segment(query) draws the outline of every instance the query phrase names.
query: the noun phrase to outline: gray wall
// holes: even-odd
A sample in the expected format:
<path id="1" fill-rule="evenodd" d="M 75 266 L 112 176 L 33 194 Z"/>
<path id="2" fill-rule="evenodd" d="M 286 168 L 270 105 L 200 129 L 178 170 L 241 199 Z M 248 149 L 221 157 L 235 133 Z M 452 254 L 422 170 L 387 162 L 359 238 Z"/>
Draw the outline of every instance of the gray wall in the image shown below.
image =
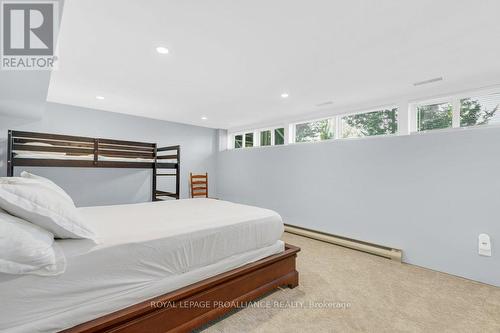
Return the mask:
<path id="1" fill-rule="evenodd" d="M 224 199 L 270 208 L 280 213 L 286 223 L 403 249 L 406 262 L 500 286 L 500 127 L 427 133 L 409 136 L 371 138 L 225 151 L 218 154 L 218 196 Z M 477 255 L 478 233 L 490 233 L 493 245 L 493 256 L 488 258 Z"/>
<path id="2" fill-rule="evenodd" d="M 189 195 L 188 182 L 189 172 L 208 172 L 210 176 L 210 194 L 215 196 L 215 174 L 216 154 L 218 150 L 218 130 L 119 114 L 53 103 L 46 103 L 42 114 L 36 119 L 9 117 L 10 122 L 0 122 L 0 177 L 6 173 L 6 135 L 7 125 L 11 129 L 106 138 L 150 142 L 155 142 L 162 146 L 181 144 L 181 196 L 186 199 Z M 111 169 L 34 168 L 24 168 L 27 170 L 50 178 L 63 187 L 73 198 L 78 206 L 100 205 L 142 202 L 151 200 L 151 170 Z M 162 177 L 158 189 L 173 190 L 173 184 L 168 183 L 167 177 Z M 16 167 L 16 174 L 24 169 Z"/>
<path id="3" fill-rule="evenodd" d="M 30 120 L 33 121 L 41 116 L 45 107 L 49 83 L 51 75 L 51 71 L 23 70 L 0 70 L 0 134 L 4 128 L 16 126 Z M 60 17 L 62 17 L 64 5 L 64 0 L 58 0 L 59 5 Z"/>
<path id="4" fill-rule="evenodd" d="M 500 128 L 490 128 L 429 133 L 420 135 L 349 140 L 219 152 L 219 138 L 224 136 L 216 130 L 51 103 L 47 103 L 41 116 L 36 119 L 9 117 L 9 123 L 0 122 L 0 175 L 4 175 L 6 170 L 5 142 L 7 126 L 14 129 L 154 142 L 164 145 L 180 144 L 182 148 L 182 197 L 188 197 L 187 177 L 188 171 L 201 172 L 208 171 L 211 176 L 210 193 L 225 199 L 270 208 L 279 212 L 287 223 L 403 249 L 406 262 L 500 286 L 500 263 L 496 246 L 500 238 L 500 179 L 497 174 L 500 167 Z M 67 190 L 79 206 L 141 202 L 150 200 L 151 174 L 147 170 L 30 168 L 34 172 L 51 178 Z M 477 256 L 477 235 L 483 232 L 489 233 L 493 243 L 493 256 L 489 258 Z"/>

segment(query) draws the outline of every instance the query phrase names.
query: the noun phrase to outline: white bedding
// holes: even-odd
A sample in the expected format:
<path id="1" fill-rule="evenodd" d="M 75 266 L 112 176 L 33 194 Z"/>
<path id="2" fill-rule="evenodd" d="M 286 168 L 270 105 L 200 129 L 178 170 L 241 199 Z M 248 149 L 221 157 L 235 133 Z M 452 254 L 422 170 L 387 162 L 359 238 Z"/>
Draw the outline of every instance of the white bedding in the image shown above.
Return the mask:
<path id="1" fill-rule="evenodd" d="M 68 160 L 93 160 L 93 154 L 83 155 L 67 155 L 64 153 L 47 153 L 41 152 L 21 151 L 13 151 L 16 153 L 15 158 L 38 159 L 45 159 Z"/>
<path id="2" fill-rule="evenodd" d="M 132 162 L 141 162 L 154 163 L 155 161 L 154 159 L 138 158 L 130 158 L 120 157 L 102 156 L 98 156 L 99 161 L 105 161 Z"/>
<path id="3" fill-rule="evenodd" d="M 67 155 L 64 153 L 53 153 L 22 151 L 14 151 L 16 154 L 15 158 L 40 159 L 45 159 L 68 160 L 93 160 L 95 156 L 91 154 L 83 155 Z M 99 161 L 106 161 L 129 162 L 139 162 L 154 163 L 155 159 L 139 158 L 113 157 L 111 156 L 98 156 Z M 159 160 L 158 163 L 176 163 L 178 160 Z"/>
<path id="4" fill-rule="evenodd" d="M 87 222 L 96 232 L 98 245 L 86 240 L 57 240 L 67 258 L 67 268 L 64 274 L 54 277 L 0 275 L 0 329 L 12 332 L 50 332 L 67 328 L 150 298 L 182 287 L 223 272 L 283 251 L 285 245 L 279 240 L 283 231 L 282 220 L 278 214 L 269 210 L 210 199 L 189 199 L 139 204 L 81 208 Z"/>

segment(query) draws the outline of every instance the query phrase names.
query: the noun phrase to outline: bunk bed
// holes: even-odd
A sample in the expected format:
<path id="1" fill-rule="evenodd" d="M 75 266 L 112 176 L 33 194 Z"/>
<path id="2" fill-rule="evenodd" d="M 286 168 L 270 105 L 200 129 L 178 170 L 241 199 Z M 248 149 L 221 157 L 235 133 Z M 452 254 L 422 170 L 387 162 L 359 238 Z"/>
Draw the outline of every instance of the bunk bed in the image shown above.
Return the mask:
<path id="1" fill-rule="evenodd" d="M 153 174 L 151 196 L 153 201 L 163 200 L 168 197 L 179 200 L 180 186 L 180 146 L 157 147 L 157 143 L 149 143 L 65 135 L 8 130 L 8 147 L 7 176 L 14 176 L 14 167 L 72 167 L 95 168 L 124 168 L 151 169 Z M 157 189 L 158 177 L 173 177 L 175 181 L 175 191 L 165 191 Z"/>
<path id="2" fill-rule="evenodd" d="M 159 147 L 154 143 L 150 143 L 31 132 L 8 131 L 8 176 L 13 176 L 15 167 L 141 168 L 153 170 L 152 200 L 158 202 L 127 205 L 89 207 L 79 208 L 96 227 L 113 222 L 112 236 L 119 239 L 118 246 L 106 246 L 106 241 L 94 248 L 85 246 L 82 252 L 76 251 L 78 240 L 62 240 L 59 246 L 69 246 L 72 252 L 67 259 L 72 262 L 67 271 L 55 279 L 33 276 L 7 277 L 0 275 L 0 286 L 4 291 L 4 310 L 10 312 L 4 319 L 22 326 L 19 331 L 33 331 L 35 327 L 48 331 L 62 331 L 70 333 L 111 332 L 188 332 L 282 286 L 295 287 L 299 284 L 296 266 L 296 258 L 300 248 L 280 241 L 283 228 L 281 217 L 274 211 L 212 199 L 162 200 L 170 198 L 179 199 L 180 179 L 180 146 Z M 86 277 L 91 274 L 90 280 L 96 282 L 105 277 L 102 286 L 94 286 L 93 292 L 107 293 L 108 288 L 115 288 L 109 279 L 116 275 L 127 279 L 127 270 L 136 271 L 134 267 L 152 261 L 147 272 L 162 268 L 162 262 L 172 257 L 183 257 L 188 252 L 193 259 L 205 256 L 208 248 L 226 248 L 229 243 L 235 250 L 224 259 L 191 269 L 183 269 L 172 283 L 159 272 L 154 277 L 155 284 L 144 288 L 142 279 L 129 279 L 127 284 L 118 284 L 116 288 L 122 288 L 123 295 L 98 296 L 73 289 L 83 280 L 82 290 L 88 290 Z M 175 177 L 175 192 L 157 190 L 157 177 Z M 150 226 L 153 234 L 146 244 L 135 238 L 130 242 L 126 238 L 149 231 Z M 88 300 L 81 300 L 70 306 L 66 305 L 65 285 L 70 285 L 70 300 L 85 296 Z M 181 228 L 180 238 L 162 238 L 162 231 Z M 150 249 L 153 256 L 134 260 L 137 250 Z M 180 256 L 164 251 L 178 243 L 183 245 Z M 107 261 L 108 250 L 124 249 L 126 255 L 112 255 L 113 262 Z M 253 244 L 260 239 L 267 239 L 268 243 L 245 249 L 238 248 L 249 242 Z M 131 297 L 137 292 L 142 295 L 143 289 L 148 289 L 152 296 Z M 140 285 L 136 291 L 131 290 L 130 282 L 135 281 Z M 196 220 L 199 228 L 183 216 Z M 29 310 L 24 302 L 33 306 Z M 86 265 L 78 263 L 85 259 Z M 109 301 L 106 297 L 116 297 Z M 179 279 L 188 279 L 181 283 Z"/>

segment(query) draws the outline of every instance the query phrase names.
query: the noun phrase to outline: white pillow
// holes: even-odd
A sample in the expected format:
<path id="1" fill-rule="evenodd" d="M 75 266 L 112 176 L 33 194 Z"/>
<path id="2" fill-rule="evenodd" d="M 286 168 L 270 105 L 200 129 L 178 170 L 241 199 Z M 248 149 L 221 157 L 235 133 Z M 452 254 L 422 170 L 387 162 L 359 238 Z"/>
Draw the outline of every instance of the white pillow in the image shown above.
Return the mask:
<path id="1" fill-rule="evenodd" d="M 30 173 L 25 171 L 22 171 L 20 175 L 23 178 L 31 179 L 40 181 L 41 182 L 45 183 L 58 192 L 74 205 L 74 202 L 70 196 L 60 187 L 59 186 L 49 179 L 36 175 Z"/>
<path id="2" fill-rule="evenodd" d="M 11 274 L 57 275 L 64 272 L 66 265 L 66 260 L 60 248 L 54 241 L 53 235 L 49 232 L 33 224 L 8 214 L 7 212 L 0 210 L 0 272 Z"/>
<path id="3" fill-rule="evenodd" d="M 85 223 L 81 215 L 76 208 L 73 203 L 68 201 L 62 194 L 54 190 L 50 185 L 36 180 L 18 177 L 2 177 L 0 180 L 0 207 L 11 214 L 21 218 L 39 226 L 54 234 L 55 238 L 83 238 L 94 239 L 94 233 Z"/>

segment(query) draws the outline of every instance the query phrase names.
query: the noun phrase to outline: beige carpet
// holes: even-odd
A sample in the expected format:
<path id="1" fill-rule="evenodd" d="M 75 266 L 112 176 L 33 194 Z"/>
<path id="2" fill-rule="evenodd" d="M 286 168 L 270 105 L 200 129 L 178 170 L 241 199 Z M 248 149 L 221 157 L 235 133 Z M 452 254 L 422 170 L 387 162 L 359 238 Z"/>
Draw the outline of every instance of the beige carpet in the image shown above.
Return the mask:
<path id="1" fill-rule="evenodd" d="M 258 307 L 245 308 L 207 327 L 203 333 L 216 332 L 500 332 L 500 288 L 487 285 L 410 265 L 395 263 L 386 259 L 298 236 L 286 233 L 283 239 L 287 242 L 302 247 L 298 260 L 298 269 L 300 276 L 300 286 L 292 290 L 286 289 L 277 291 L 261 299 Z"/>

